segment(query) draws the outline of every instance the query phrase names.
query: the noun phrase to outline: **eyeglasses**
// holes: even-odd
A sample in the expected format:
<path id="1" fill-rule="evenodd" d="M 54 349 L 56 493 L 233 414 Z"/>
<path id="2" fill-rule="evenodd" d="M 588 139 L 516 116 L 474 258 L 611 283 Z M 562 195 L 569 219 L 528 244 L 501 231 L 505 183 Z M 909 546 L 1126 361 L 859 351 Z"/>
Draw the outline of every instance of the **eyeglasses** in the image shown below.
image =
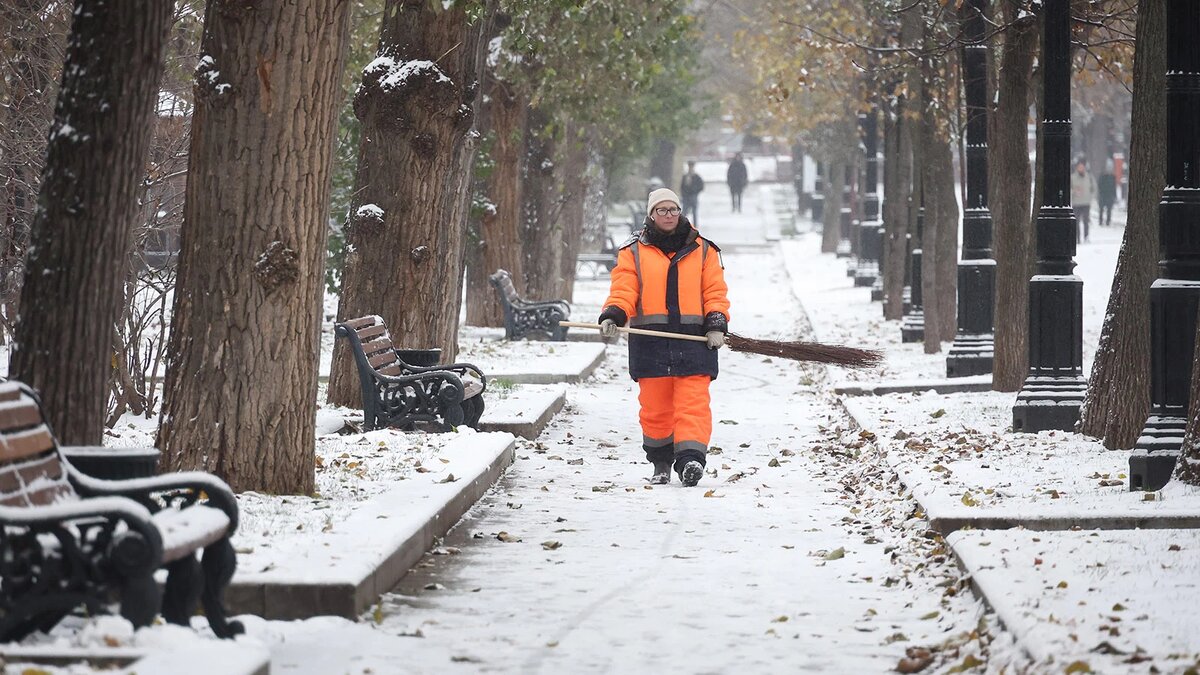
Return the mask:
<path id="1" fill-rule="evenodd" d="M 677 207 L 658 207 L 654 209 L 654 213 L 661 216 L 676 215 L 681 214 L 681 209 Z"/>

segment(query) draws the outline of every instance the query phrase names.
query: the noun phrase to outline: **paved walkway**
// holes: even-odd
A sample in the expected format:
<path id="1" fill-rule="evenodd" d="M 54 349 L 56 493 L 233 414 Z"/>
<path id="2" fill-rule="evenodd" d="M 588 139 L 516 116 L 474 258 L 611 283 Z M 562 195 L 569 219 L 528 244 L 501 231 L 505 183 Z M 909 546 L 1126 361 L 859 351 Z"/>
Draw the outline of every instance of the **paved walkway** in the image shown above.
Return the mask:
<path id="1" fill-rule="evenodd" d="M 944 554 L 921 576 L 910 574 L 914 558 L 930 555 L 910 503 L 868 486 L 865 469 L 834 436 L 846 418 L 825 390 L 827 379 L 820 369 L 723 351 L 721 376 L 713 386 L 715 427 L 709 471 L 698 488 L 645 485 L 649 469 L 641 455 L 634 384 L 628 379 L 623 341 L 594 380 L 570 388 L 568 406 L 537 443 L 524 443 L 506 478 L 450 533 L 443 546 L 381 602 L 373 630 L 361 630 L 354 638 L 364 666 L 388 662 L 407 672 L 439 672 L 455 664 L 467 672 L 886 672 L 892 670 L 908 645 L 940 642 L 948 631 L 974 628 L 974 602 L 964 599 L 947 613 L 943 577 L 955 574 Z M 808 324 L 789 284 L 777 249 L 748 246 L 725 254 L 735 330 L 747 335 L 795 339 Z M 727 199 L 701 202 L 703 231 L 720 243 L 765 244 L 761 209 L 770 209 L 766 194 L 750 186 L 744 214 L 729 214 Z M 311 641 L 292 639 L 273 654 L 279 672 L 360 672 L 355 664 L 327 663 L 318 624 Z"/>

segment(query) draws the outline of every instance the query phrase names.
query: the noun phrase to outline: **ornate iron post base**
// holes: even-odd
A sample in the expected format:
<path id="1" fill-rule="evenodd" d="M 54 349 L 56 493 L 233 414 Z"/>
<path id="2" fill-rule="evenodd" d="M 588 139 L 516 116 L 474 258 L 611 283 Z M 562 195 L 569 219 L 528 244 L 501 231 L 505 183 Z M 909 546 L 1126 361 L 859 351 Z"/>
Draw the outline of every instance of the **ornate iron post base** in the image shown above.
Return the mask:
<path id="1" fill-rule="evenodd" d="M 883 262 L 885 251 L 884 245 L 886 233 L 881 221 L 877 221 L 873 224 L 877 226 L 874 234 L 874 238 L 877 243 L 875 252 L 876 268 L 876 274 L 871 287 L 871 300 L 874 302 L 881 302 L 884 298 L 884 292 L 882 276 Z"/>
<path id="2" fill-rule="evenodd" d="M 989 258 L 961 260 L 958 265 L 958 331 L 947 357 L 947 376 L 951 378 L 990 374 L 993 368 L 994 345 L 992 300 L 995 286 L 995 261 Z"/>
<path id="3" fill-rule="evenodd" d="M 1082 280 L 1073 275 L 1035 275 L 1030 282 L 1029 330 L 1031 368 L 1013 408 L 1013 431 L 1033 433 L 1046 430 L 1073 431 L 1078 420 L 1086 389 L 1086 381 L 1082 376 Z"/>
<path id="4" fill-rule="evenodd" d="M 920 342 L 924 340 L 924 320 L 921 283 L 922 283 L 921 268 L 923 250 L 918 248 L 913 250 L 910 256 L 911 260 L 911 302 L 904 315 L 901 323 L 902 343 Z"/>
<path id="5" fill-rule="evenodd" d="M 1200 282 L 1159 278 L 1151 287 L 1151 403 L 1150 415 L 1129 459 L 1129 490 L 1159 490 L 1169 481 L 1182 445 L 1187 419 L 1196 329 L 1197 305 L 1200 300 Z"/>
<path id="6" fill-rule="evenodd" d="M 916 248 L 912 249 L 909 258 L 909 286 L 905 292 L 910 294 L 911 301 L 906 304 L 901 324 L 902 342 L 907 343 L 924 341 L 924 328 L 922 272 L 923 251 L 922 247 L 924 213 L 923 198 L 922 194 L 922 206 L 917 210 L 916 229 Z"/>
<path id="7" fill-rule="evenodd" d="M 849 206 L 844 206 L 840 208 L 839 216 L 840 236 L 836 250 L 836 257 L 841 258 L 847 258 L 851 256 L 851 245 L 850 238 L 852 230 L 851 215 L 851 210 Z M 848 276 L 853 276 L 854 265 L 849 266 L 849 272 Z"/>
<path id="8" fill-rule="evenodd" d="M 1160 277 L 1151 285 L 1151 399 L 1150 416 L 1129 460 L 1131 490 L 1158 490 L 1168 482 L 1182 446 L 1189 408 L 1200 285 L 1200 142 L 1200 53 L 1195 42 L 1200 25 L 1200 4 L 1192 0 L 1166 0 L 1167 46 L 1166 73 L 1166 182 L 1159 205 Z"/>
<path id="9" fill-rule="evenodd" d="M 878 256 L 880 244 L 877 232 L 877 222 L 863 222 L 858 224 L 858 231 L 860 239 L 859 256 L 853 275 L 855 287 L 869 287 L 875 282 L 879 275 Z"/>

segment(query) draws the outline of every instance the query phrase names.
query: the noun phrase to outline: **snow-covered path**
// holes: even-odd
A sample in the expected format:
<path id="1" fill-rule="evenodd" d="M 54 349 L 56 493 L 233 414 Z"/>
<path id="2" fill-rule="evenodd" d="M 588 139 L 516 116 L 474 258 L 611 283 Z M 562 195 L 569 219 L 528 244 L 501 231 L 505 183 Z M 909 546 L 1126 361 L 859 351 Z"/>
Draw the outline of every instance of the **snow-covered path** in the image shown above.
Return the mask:
<path id="1" fill-rule="evenodd" d="M 637 422 L 636 385 L 628 379 L 622 343 L 595 379 L 570 389 L 568 407 L 536 443 L 523 444 L 506 478 L 451 532 L 441 549 L 384 598 L 371 620 L 355 624 L 332 618 L 293 623 L 264 622 L 250 631 L 275 635 L 271 659 L 278 672 L 604 672 L 889 672 L 908 645 L 941 642 L 946 631 L 973 627 L 973 618 L 944 615 L 943 588 L 910 579 L 895 561 L 897 539 L 863 514 L 866 507 L 845 484 L 845 465 L 829 451 L 845 452 L 831 430 L 844 425 L 844 415 L 823 390 L 828 380 L 819 368 L 723 351 L 720 377 L 713 385 L 714 434 L 707 474 L 698 488 L 647 485 Z M 777 247 L 747 248 L 725 254 L 735 330 L 747 335 L 796 339 L 808 324 L 788 281 Z M 742 239 L 757 229 L 753 212 L 740 216 L 710 214 L 706 234 L 737 227 Z"/>

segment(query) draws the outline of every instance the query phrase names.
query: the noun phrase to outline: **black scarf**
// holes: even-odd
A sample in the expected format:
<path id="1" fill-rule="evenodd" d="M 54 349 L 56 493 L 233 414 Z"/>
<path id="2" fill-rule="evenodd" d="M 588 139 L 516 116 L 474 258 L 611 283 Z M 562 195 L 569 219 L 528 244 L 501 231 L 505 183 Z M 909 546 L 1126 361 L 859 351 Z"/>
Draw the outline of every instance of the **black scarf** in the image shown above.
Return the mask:
<path id="1" fill-rule="evenodd" d="M 645 241 L 650 244 L 669 254 L 676 253 L 684 247 L 688 242 L 692 229 L 689 223 L 681 217 L 674 231 L 667 233 L 659 230 L 652 222 L 648 222 L 645 228 Z"/>

